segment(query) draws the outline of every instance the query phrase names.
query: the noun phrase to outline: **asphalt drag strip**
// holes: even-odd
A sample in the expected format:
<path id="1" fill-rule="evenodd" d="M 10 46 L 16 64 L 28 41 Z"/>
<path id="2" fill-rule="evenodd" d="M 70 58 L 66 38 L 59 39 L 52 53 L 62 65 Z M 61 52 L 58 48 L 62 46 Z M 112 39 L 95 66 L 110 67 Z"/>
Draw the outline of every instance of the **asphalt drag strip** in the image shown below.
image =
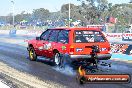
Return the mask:
<path id="1" fill-rule="evenodd" d="M 12 68 L 7 65 L 0 62 L 0 76 L 1 74 L 0 79 L 1 77 L 4 81 L 8 82 L 6 84 L 14 88 L 14 87 L 17 88 L 45 88 L 43 87 L 48 88 L 60 88 L 65 87 L 60 84 L 54 82 L 48 81 L 43 81 L 36 77 L 29 74 L 25 73 L 22 72 Z M 13 82 L 8 81 L 8 80 L 12 80 Z M 6 74 L 8 75 L 5 75 Z"/>

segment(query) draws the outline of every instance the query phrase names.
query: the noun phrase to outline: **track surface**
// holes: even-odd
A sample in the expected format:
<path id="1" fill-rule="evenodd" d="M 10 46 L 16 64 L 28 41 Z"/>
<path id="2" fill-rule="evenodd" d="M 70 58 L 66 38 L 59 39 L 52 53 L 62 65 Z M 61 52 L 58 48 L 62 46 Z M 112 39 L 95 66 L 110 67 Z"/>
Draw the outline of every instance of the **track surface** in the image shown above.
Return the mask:
<path id="1" fill-rule="evenodd" d="M 24 39 L 24 37 L 15 37 L 11 38 L 7 36 L 2 37 L 1 35 L 0 38 L 0 62 L 2 62 L 22 72 L 25 72 L 32 75 L 33 76 L 35 76 L 41 79 L 41 80 L 45 80 L 58 83 L 65 86 L 69 88 L 132 88 L 132 82 L 129 84 L 91 84 L 79 85 L 76 81 L 76 75 L 68 75 L 64 74 L 59 71 L 57 71 L 54 69 L 53 69 L 54 67 L 47 62 L 41 60 L 41 61 L 39 60 L 35 62 L 28 59 L 28 53 L 25 46 L 23 46 L 20 44 L 14 44 L 11 40 L 11 44 L 8 40 L 8 39 L 12 39 L 10 40 L 16 39 L 14 40 Z M 106 71 L 106 67 L 102 72 L 99 73 L 111 74 L 118 73 L 126 73 L 131 75 L 132 77 L 132 64 L 118 61 L 111 61 L 110 59 L 110 62 L 112 62 L 112 68 Z M 6 39 L 7 39 L 6 43 L 5 41 L 2 41 Z"/>

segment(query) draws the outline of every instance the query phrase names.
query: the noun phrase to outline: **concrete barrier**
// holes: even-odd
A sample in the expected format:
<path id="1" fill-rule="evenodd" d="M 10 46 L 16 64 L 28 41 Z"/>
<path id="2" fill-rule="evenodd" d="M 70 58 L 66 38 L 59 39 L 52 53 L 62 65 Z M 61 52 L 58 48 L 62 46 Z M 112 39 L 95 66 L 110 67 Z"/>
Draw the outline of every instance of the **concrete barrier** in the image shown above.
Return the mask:
<path id="1" fill-rule="evenodd" d="M 14 34 L 18 36 L 39 36 L 46 30 L 15 30 L 17 31 L 13 30 L 0 30 L 0 34 L 6 34 L 4 35 Z M 132 38 L 132 33 L 104 33 L 104 34 L 106 37 L 110 42 L 113 41 L 119 42 L 117 41 L 122 41 L 123 36 L 124 37 L 127 37 Z"/>
<path id="2" fill-rule="evenodd" d="M 8 35 L 10 31 L 11 30 L 0 30 L 0 34 L 3 34 Z"/>
<path id="3" fill-rule="evenodd" d="M 46 30 L 17 30 L 16 35 L 20 36 L 18 35 L 23 36 L 40 36 L 43 32 L 44 31 Z"/>
<path id="4" fill-rule="evenodd" d="M 13 29 L 11 30 L 0 30 L 0 34 L 3 35 L 11 35 L 24 36 L 39 36 L 46 30 L 17 30 Z"/>

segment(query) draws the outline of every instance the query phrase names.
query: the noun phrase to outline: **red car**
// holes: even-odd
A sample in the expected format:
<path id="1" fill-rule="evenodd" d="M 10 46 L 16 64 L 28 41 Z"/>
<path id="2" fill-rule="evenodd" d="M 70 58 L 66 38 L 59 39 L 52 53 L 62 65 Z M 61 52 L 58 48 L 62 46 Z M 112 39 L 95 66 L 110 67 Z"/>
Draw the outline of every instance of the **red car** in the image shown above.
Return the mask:
<path id="1" fill-rule="evenodd" d="M 28 43 L 28 48 L 30 60 L 36 60 L 37 58 L 37 56 L 43 56 L 48 58 L 53 61 L 56 65 L 61 65 L 64 61 L 64 57 L 66 61 L 74 62 L 75 61 L 79 62 L 80 61 L 87 61 L 85 62 L 93 61 L 91 52 L 93 52 L 92 46 L 96 46 L 97 49 L 94 49 L 95 51 L 98 50 L 96 53 L 97 53 L 96 58 L 99 60 L 107 60 L 111 58 L 111 54 L 109 53 L 110 49 L 110 45 L 109 43 L 103 34 L 100 30 L 99 28 L 85 28 L 81 27 L 83 28 L 60 28 L 48 29 L 42 33 L 40 37 L 36 37 L 36 39 L 30 40 Z"/>

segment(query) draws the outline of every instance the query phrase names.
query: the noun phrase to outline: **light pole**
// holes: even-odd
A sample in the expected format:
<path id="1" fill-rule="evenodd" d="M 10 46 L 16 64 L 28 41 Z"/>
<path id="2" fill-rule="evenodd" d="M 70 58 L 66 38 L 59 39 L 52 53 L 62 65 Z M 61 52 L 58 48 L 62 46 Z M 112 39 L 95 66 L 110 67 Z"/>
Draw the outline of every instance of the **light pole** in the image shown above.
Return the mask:
<path id="1" fill-rule="evenodd" d="M 70 0 L 69 1 L 69 19 L 68 23 L 69 21 L 68 25 L 70 28 L 70 24 L 71 22 L 70 23 L 71 19 L 71 9 Z M 79 1 L 81 0 L 76 0 Z"/>
<path id="2" fill-rule="evenodd" d="M 68 20 L 69 24 L 68 26 L 70 27 L 70 20 L 71 14 L 70 16 L 71 12 L 70 6 L 71 8 L 70 4 L 70 0 L 69 1 L 69 22 Z"/>
<path id="3" fill-rule="evenodd" d="M 14 18 L 15 20 L 14 15 L 14 1 L 11 1 L 12 5 L 13 15 L 13 20 L 12 24 L 13 22 L 13 28 L 14 26 Z"/>

